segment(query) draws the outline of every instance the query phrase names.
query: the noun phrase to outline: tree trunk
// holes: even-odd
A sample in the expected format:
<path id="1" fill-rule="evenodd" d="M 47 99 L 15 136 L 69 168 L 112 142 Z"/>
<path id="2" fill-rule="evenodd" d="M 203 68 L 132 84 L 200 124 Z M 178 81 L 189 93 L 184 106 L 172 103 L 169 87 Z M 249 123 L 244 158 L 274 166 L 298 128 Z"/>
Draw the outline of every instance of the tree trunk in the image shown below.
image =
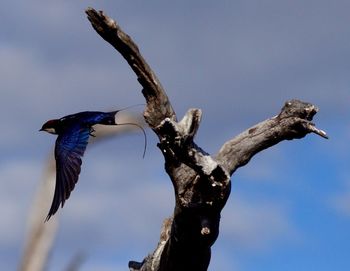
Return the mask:
<path id="1" fill-rule="evenodd" d="M 146 122 L 159 138 L 158 146 L 163 154 L 165 161 L 165 169 L 171 179 L 175 192 L 176 201 L 173 216 L 164 221 L 159 242 L 157 248 L 141 262 L 129 261 L 129 270 L 152 271 L 185 271 L 189 270 L 206 271 L 210 262 L 211 248 L 219 235 L 220 214 L 230 194 L 231 183 L 230 177 L 236 169 L 247 164 L 253 155 L 282 141 L 302 138 L 309 133 L 315 133 L 327 139 L 325 132 L 316 128 L 311 121 L 318 110 L 314 105 L 296 100 L 286 102 L 280 113 L 276 116 L 258 124 L 223 144 L 221 148 L 215 156 L 211 156 L 199 147 L 193 140 L 199 127 L 202 113 L 200 109 L 189 109 L 181 121 L 177 121 L 177 117 L 165 92 L 159 80 L 140 53 L 138 47 L 128 35 L 122 31 L 119 25 L 101 11 L 88 8 L 86 12 L 93 27 L 99 35 L 114 47 L 126 60 L 137 76 L 139 82 L 143 88 L 142 92 L 147 102 L 144 114 Z"/>

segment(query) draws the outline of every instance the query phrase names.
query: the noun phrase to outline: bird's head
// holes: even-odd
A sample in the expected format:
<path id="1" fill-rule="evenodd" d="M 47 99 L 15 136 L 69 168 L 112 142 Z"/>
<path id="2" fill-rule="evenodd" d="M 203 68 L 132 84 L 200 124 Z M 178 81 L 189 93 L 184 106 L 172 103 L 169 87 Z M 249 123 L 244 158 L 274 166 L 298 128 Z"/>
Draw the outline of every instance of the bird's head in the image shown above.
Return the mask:
<path id="1" fill-rule="evenodd" d="M 45 123 L 39 131 L 45 131 L 52 134 L 57 134 L 57 129 L 59 125 L 59 119 L 52 119 L 54 120 L 50 120 Z"/>

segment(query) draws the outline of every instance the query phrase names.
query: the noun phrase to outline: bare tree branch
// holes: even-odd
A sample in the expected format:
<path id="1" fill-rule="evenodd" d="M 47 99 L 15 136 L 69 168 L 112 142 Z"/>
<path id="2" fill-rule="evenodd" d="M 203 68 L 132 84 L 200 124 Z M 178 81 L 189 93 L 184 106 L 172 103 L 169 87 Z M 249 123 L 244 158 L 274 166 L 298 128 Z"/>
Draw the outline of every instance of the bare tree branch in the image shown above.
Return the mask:
<path id="1" fill-rule="evenodd" d="M 164 222 L 161 232 L 161 237 L 156 249 L 141 262 L 129 261 L 129 270 L 154 271 L 185 271 L 190 270 L 203 271 L 207 270 L 211 255 L 211 247 L 218 237 L 219 232 L 220 214 L 229 196 L 231 187 L 230 176 L 237 168 L 246 164 L 257 153 L 283 140 L 289 140 L 302 137 L 311 132 L 327 137 L 324 131 L 315 128 L 311 121 L 317 110 L 313 105 L 295 100 L 287 102 L 278 116 L 260 123 L 225 143 L 216 156 L 212 157 L 195 144 L 193 140 L 200 124 L 201 116 L 201 109 L 190 109 L 181 121 L 177 122 L 176 117 L 165 92 L 156 76 L 144 59 L 141 55 L 137 46 L 127 34 L 123 32 L 118 24 L 101 11 L 98 12 L 89 7 L 86 12 L 93 28 L 125 58 L 137 76 L 140 83 L 143 87 L 143 91 L 147 104 L 144 116 L 147 122 L 159 138 L 158 146 L 164 155 L 165 161 L 165 168 L 174 186 L 176 203 L 173 216 Z"/>
<path id="2" fill-rule="evenodd" d="M 40 183 L 37 194 L 34 200 L 33 205 L 29 213 L 28 220 L 29 224 L 26 243 L 25 242 L 24 252 L 18 270 L 21 271 L 42 271 L 46 267 L 58 226 L 58 218 L 56 215 L 49 223 L 44 223 L 44 220 L 48 211 L 53 194 L 53 190 L 55 181 L 55 168 L 53 159 L 49 159 L 44 178 Z"/>
<path id="3" fill-rule="evenodd" d="M 175 113 L 165 92 L 160 82 L 155 74 L 141 55 L 137 46 L 130 37 L 126 33 L 122 31 L 117 23 L 106 15 L 101 11 L 98 12 L 91 8 L 87 8 L 86 12 L 92 25 L 99 35 L 113 46 L 126 60 L 137 76 L 139 81 L 143 88 L 143 92 L 147 102 L 147 106 L 144 115 L 147 122 L 151 128 L 155 128 L 163 119 L 167 117 L 175 120 L 176 118 Z"/>
<path id="4" fill-rule="evenodd" d="M 326 138 L 328 138 L 325 132 L 316 128 L 315 125 L 311 122 L 313 117 L 317 112 L 318 108 L 311 104 L 295 100 L 287 101 L 279 114 L 279 115 L 258 124 L 225 143 L 220 150 L 216 157 L 216 158 L 225 168 L 231 175 L 238 168 L 248 163 L 252 156 L 259 152 L 276 144 L 283 140 L 299 139 L 310 133 L 314 133 Z"/>

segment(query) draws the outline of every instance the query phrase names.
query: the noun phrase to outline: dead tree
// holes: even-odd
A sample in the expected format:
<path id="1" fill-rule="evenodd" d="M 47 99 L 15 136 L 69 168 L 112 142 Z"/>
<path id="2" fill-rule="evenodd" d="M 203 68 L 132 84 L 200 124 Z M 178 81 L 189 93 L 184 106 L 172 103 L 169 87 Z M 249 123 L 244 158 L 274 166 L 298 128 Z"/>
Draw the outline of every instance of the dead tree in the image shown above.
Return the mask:
<path id="1" fill-rule="evenodd" d="M 259 123 L 223 144 L 221 148 L 216 155 L 212 156 L 207 153 L 194 142 L 194 138 L 199 127 L 202 113 L 200 109 L 190 109 L 179 122 L 167 96 L 159 80 L 141 54 L 137 46 L 133 41 L 120 27 L 116 22 L 101 11 L 88 8 L 86 12 L 89 20 L 98 34 L 115 48 L 125 59 L 135 73 L 142 88 L 142 93 L 147 101 L 144 116 L 146 122 L 159 138 L 158 146 L 163 154 L 165 161 L 165 169 L 171 180 L 175 191 L 175 206 L 173 216 L 164 221 L 159 242 L 156 249 L 141 262 L 129 261 L 129 270 L 152 271 L 202 271 L 207 270 L 211 255 L 211 247 L 218 237 L 221 211 L 225 205 L 230 193 L 230 177 L 236 169 L 248 163 L 255 154 L 284 140 L 300 139 L 309 133 L 315 133 L 327 139 L 326 133 L 316 128 L 311 121 L 318 110 L 314 105 L 296 100 L 287 101 L 278 115 Z"/>

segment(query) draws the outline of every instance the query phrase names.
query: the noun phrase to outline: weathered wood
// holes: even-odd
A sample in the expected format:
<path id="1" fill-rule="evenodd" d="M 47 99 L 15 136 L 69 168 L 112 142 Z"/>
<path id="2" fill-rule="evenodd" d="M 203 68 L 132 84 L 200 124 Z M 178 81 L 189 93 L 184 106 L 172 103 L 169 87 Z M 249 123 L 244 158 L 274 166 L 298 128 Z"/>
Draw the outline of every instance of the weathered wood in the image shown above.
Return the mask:
<path id="1" fill-rule="evenodd" d="M 278 115 L 262 122 L 248 129 L 224 144 L 216 156 L 216 158 L 225 168 L 231 175 L 238 168 L 248 163 L 252 156 L 259 152 L 276 144 L 283 140 L 299 139 L 310 133 L 314 133 L 323 137 L 328 138 L 325 132 L 316 128 L 314 124 L 311 122 L 314 115 L 318 112 L 318 108 L 311 104 L 296 100 L 292 100 L 286 102 L 281 111 Z"/>
<path id="2" fill-rule="evenodd" d="M 147 101 L 147 104 L 144 115 L 146 122 L 153 128 L 159 125 L 160 122 L 166 117 L 176 120 L 176 115 L 164 90 L 160 82 L 139 51 L 138 47 L 126 33 L 122 31 L 118 24 L 112 19 L 105 15 L 103 11 L 98 12 L 92 8 L 88 8 L 86 12 L 93 27 L 99 35 L 114 47 L 123 56 L 137 76 L 137 78 L 143 88 L 143 93 Z"/>
<path id="3" fill-rule="evenodd" d="M 94 29 L 124 57 L 137 76 L 139 81 L 143 88 L 142 92 L 147 103 L 144 115 L 146 121 L 159 138 L 158 146 L 162 152 L 165 160 L 165 169 L 171 179 L 175 192 L 175 205 L 173 217 L 165 220 L 162 228 L 160 240 L 156 249 L 141 262 L 129 261 L 129 270 L 152 271 L 205 271 L 208 267 L 211 255 L 211 247 L 219 235 L 220 214 L 229 196 L 231 187 L 230 177 L 236 169 L 246 164 L 257 153 L 284 140 L 301 138 L 312 132 L 327 138 L 325 131 L 316 129 L 311 120 L 317 110 L 316 106 L 296 100 L 288 101 L 277 116 L 260 123 L 249 129 L 225 143 L 215 156 L 211 156 L 194 143 L 194 138 L 200 124 L 201 116 L 201 109 L 190 109 L 181 121 L 177 122 L 177 118 L 168 98 L 160 82 L 142 56 L 137 46 L 127 34 L 123 32 L 118 24 L 101 11 L 98 12 L 89 7 L 86 12 Z"/>

